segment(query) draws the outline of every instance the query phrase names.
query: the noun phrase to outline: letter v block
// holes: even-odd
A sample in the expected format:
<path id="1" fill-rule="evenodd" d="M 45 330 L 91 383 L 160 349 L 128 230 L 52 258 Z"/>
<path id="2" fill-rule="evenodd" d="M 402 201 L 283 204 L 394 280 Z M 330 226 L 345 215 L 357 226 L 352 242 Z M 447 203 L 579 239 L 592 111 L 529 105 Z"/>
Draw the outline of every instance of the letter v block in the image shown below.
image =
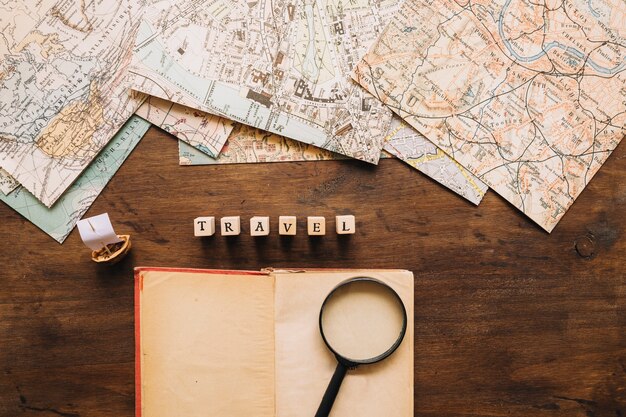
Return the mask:
<path id="1" fill-rule="evenodd" d="M 269 235 L 270 230 L 269 217 L 255 216 L 250 219 L 250 236 L 265 236 Z"/>
<path id="2" fill-rule="evenodd" d="M 279 216 L 279 235 L 287 235 L 291 236 L 296 235 L 297 224 L 297 220 L 296 216 Z"/>
<path id="3" fill-rule="evenodd" d="M 232 216 L 228 217 L 221 217 L 221 236 L 234 236 L 240 234 L 240 216 Z"/>
<path id="4" fill-rule="evenodd" d="M 210 236 L 214 235 L 215 231 L 215 217 L 198 217 L 194 219 L 194 236 Z"/>

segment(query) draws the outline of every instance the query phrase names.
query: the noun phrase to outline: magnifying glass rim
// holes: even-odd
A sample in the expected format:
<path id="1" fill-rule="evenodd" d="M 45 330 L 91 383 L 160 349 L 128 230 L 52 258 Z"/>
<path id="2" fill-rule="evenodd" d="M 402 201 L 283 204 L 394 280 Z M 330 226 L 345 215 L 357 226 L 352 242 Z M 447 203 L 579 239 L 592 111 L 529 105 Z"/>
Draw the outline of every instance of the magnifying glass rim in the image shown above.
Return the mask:
<path id="1" fill-rule="evenodd" d="M 408 319 L 405 306 L 399 294 L 388 284 L 376 278 L 363 276 L 358 276 L 346 280 L 337 285 L 326 297 L 321 307 L 319 317 L 319 327 L 322 338 L 324 342 L 331 352 L 336 356 L 337 360 L 342 361 L 348 365 L 371 364 L 379 362 L 388 357 L 399 347 L 403 340 L 406 333 Z M 361 360 L 346 357 L 335 351 L 325 336 L 322 323 L 322 319 L 325 307 L 327 303 L 337 290 L 345 286 L 359 281 L 362 282 L 371 282 L 386 287 L 398 301 L 402 309 L 403 321 L 402 328 L 398 337 L 389 349 L 375 357 Z"/>

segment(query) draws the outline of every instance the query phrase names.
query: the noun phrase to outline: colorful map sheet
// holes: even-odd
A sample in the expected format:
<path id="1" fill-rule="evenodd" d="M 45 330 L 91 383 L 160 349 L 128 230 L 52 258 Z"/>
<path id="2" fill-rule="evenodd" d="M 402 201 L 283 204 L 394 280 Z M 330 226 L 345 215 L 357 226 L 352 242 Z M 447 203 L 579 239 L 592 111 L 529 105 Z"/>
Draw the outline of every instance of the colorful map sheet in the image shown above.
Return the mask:
<path id="1" fill-rule="evenodd" d="M 38 227 L 60 243 L 64 241 L 77 223 L 92 204 L 118 169 L 138 143 L 149 127 L 149 123 L 136 116 L 132 116 L 95 159 L 63 195 L 52 208 L 47 208 L 23 187 L 19 187 L 9 195 L 0 194 L 0 199 Z"/>
<path id="2" fill-rule="evenodd" d="M 138 33 L 131 74 L 133 88 L 143 92 L 215 114 L 338 153 L 376 164 L 391 120 L 391 112 L 350 79 L 352 68 L 381 31 L 383 20 L 390 18 L 399 6 L 396 0 L 344 2 L 340 0 L 303 1 L 294 3 L 285 1 L 232 2 L 225 0 L 161 0 L 148 5 Z"/>
<path id="3" fill-rule="evenodd" d="M 334 160 L 348 159 L 347 157 L 293 140 L 243 125 L 237 124 L 218 158 L 212 158 L 179 140 L 179 165 L 199 165 L 245 163 L 283 162 Z M 487 190 L 487 186 L 446 155 L 412 128 L 405 124 L 399 119 L 394 117 L 391 130 L 387 133 L 385 151 L 381 154 L 381 158 L 388 158 L 391 154 L 401 159 L 413 167 L 475 204 L 479 204 Z"/>
<path id="4" fill-rule="evenodd" d="M 7 172 L 0 168 L 0 190 L 4 195 L 8 194 L 18 187 L 19 183 L 9 174 Z"/>
<path id="5" fill-rule="evenodd" d="M 134 0 L 119 0 L 91 2 L 63 0 L 55 1 L 28 2 L 9 0 L 0 3 L 0 26 L 2 33 L 0 40 L 0 166 L 49 208 L 81 173 L 141 103 L 141 96 L 131 96 L 124 82 L 125 68 L 130 61 L 135 32 L 142 3 Z"/>
<path id="6" fill-rule="evenodd" d="M 385 145 L 384 150 L 396 157 L 458 194 L 477 205 L 481 202 L 488 189 L 487 185 L 472 174 L 434 145 L 418 132 L 399 118 L 394 117 L 392 121 L 392 127 L 389 139 Z"/>
<path id="7" fill-rule="evenodd" d="M 545 229 L 551 231 L 623 137 L 626 120 L 626 3 L 622 0 L 573 0 L 540 2 L 501 0 L 476 0 L 470 4 L 447 0 L 407 0 L 376 43 L 355 70 L 354 78 L 420 132 Z"/>
<path id="8" fill-rule="evenodd" d="M 283 162 L 314 161 L 347 159 L 347 157 L 297 141 L 241 124 L 236 124 L 234 129 L 223 148 L 218 158 L 212 158 L 182 141 L 179 141 L 179 165 L 199 165 L 222 164 L 253 163 Z"/>
<path id="9" fill-rule="evenodd" d="M 233 129 L 235 123 L 229 120 L 155 97 L 150 96 L 135 113 L 139 116 L 206 154 L 212 157 L 217 157 Z"/>

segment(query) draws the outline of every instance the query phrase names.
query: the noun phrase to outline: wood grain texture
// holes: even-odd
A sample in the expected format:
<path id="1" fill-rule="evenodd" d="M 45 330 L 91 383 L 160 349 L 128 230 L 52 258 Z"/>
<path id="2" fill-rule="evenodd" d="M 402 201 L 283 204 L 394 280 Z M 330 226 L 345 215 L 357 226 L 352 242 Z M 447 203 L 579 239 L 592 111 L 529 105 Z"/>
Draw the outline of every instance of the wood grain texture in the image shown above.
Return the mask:
<path id="1" fill-rule="evenodd" d="M 618 148 L 551 234 L 547 234 L 491 191 L 477 208 L 397 160 L 383 160 L 378 168 L 354 161 L 194 167 L 178 167 L 176 142 L 164 132 L 152 128 L 87 214 L 109 213 L 118 233 L 132 233 L 134 247 L 127 259 L 112 267 L 93 264 L 76 231 L 61 246 L 6 206 L 0 206 L 0 416 L 133 416 L 134 401 L 133 266 L 172 266 L 206 268 L 256 269 L 267 267 L 407 268 L 415 272 L 415 416 L 434 417 L 523 416 L 626 417 L 626 146 Z M 242 215 L 243 234 L 236 238 L 194 238 L 192 220 L 201 215 Z M 264 239 L 248 236 L 249 216 L 271 215 L 272 234 Z M 335 214 L 356 214 L 357 234 L 340 237 L 333 232 Z M 313 239 L 305 235 L 307 215 L 326 215 L 328 235 Z M 292 238 L 277 236 L 278 215 L 298 215 L 298 235 Z"/>

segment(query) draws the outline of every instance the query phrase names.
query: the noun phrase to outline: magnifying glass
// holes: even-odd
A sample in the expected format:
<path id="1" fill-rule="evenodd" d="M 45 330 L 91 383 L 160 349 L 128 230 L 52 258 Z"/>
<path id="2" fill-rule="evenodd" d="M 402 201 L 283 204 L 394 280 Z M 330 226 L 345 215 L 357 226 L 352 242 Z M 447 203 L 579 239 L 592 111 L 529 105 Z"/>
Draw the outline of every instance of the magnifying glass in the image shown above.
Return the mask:
<path id="1" fill-rule="evenodd" d="M 319 319 L 320 332 L 324 342 L 337 359 L 338 364 L 323 397 L 315 417 L 328 417 L 339 389 L 348 369 L 353 369 L 360 365 L 377 363 L 390 356 L 400 345 L 406 332 L 407 322 L 406 309 L 400 297 L 390 286 L 379 280 L 368 277 L 355 277 L 341 283 L 330 292 L 322 304 Z"/>

